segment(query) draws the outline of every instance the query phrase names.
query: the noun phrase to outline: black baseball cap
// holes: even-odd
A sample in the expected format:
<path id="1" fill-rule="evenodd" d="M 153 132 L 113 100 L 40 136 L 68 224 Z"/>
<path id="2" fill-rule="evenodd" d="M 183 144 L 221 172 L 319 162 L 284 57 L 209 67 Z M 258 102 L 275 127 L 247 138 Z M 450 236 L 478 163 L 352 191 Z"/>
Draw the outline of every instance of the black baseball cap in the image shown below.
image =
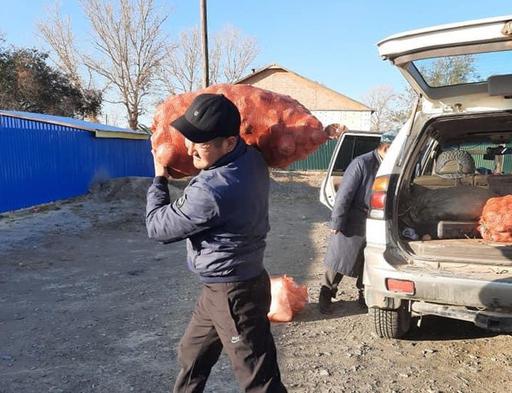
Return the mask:
<path id="1" fill-rule="evenodd" d="M 196 97 L 183 115 L 170 124 L 189 140 L 195 143 L 201 143 L 209 141 L 218 137 L 238 136 L 240 131 L 241 116 L 238 109 L 233 102 L 221 94 L 201 94 Z"/>

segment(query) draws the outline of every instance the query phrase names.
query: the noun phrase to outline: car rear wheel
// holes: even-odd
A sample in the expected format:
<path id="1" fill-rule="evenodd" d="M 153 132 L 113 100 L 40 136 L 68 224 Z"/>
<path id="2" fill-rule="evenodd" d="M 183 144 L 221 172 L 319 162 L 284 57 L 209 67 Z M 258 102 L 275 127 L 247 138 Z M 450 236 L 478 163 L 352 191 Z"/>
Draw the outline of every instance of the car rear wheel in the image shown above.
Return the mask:
<path id="1" fill-rule="evenodd" d="M 402 302 L 402 305 L 396 310 L 387 310 L 376 308 L 370 308 L 370 314 L 373 318 L 375 331 L 380 338 L 390 338 L 397 339 L 402 337 L 409 331 L 411 324 L 411 313 L 408 302 Z"/>

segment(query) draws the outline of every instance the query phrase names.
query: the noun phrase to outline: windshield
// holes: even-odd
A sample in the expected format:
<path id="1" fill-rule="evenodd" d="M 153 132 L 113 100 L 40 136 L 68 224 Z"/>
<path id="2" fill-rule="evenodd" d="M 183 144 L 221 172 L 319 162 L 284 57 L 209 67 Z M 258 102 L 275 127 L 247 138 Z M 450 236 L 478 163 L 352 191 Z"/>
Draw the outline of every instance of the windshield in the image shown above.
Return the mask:
<path id="1" fill-rule="evenodd" d="M 509 50 L 508 51 L 492 52 L 467 55 L 449 56 L 418 60 L 413 62 L 415 66 L 429 87 L 438 87 L 485 82 L 490 76 L 497 75 L 512 74 L 512 54 Z"/>

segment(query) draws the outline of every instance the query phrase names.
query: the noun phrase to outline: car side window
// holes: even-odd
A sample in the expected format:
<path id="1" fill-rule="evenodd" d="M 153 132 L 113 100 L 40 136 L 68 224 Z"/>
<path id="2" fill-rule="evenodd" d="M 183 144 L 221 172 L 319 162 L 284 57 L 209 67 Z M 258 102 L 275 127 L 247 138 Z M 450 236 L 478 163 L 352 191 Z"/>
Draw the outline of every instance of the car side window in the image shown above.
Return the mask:
<path id="1" fill-rule="evenodd" d="M 366 136 L 346 135 L 339 151 L 334 165 L 333 172 L 339 173 L 343 173 L 354 158 L 360 155 L 364 154 L 377 148 L 380 140 L 378 136 Z"/>

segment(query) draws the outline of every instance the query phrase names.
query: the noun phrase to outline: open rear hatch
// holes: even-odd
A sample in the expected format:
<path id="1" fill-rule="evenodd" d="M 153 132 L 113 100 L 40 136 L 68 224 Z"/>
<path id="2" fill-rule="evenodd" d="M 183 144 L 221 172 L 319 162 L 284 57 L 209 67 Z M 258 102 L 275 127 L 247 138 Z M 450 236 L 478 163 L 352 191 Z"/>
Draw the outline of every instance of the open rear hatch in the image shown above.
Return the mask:
<path id="1" fill-rule="evenodd" d="M 512 195 L 512 15 L 499 17 L 446 25 L 402 33 L 387 38 L 378 43 L 380 55 L 397 66 L 411 86 L 421 96 L 419 110 L 409 136 L 412 151 L 404 166 L 396 169 L 400 174 L 398 185 L 397 234 L 404 249 L 416 260 L 453 263 L 512 266 L 512 244 L 483 241 L 477 229 L 483 206 L 490 197 Z M 457 159 L 468 156 L 473 163 L 466 172 L 460 170 L 462 164 Z M 451 156 L 452 164 L 441 170 L 435 166 L 447 155 Z"/>
<path id="2" fill-rule="evenodd" d="M 411 31 L 391 36 L 378 43 L 379 54 L 396 65 L 414 90 L 424 98 L 424 110 L 465 111 L 479 111 L 491 109 L 505 109 L 509 104 L 503 99 L 512 94 L 512 42 L 512 15 L 439 26 L 431 28 Z M 436 72 L 440 65 L 461 71 L 454 77 L 449 77 L 445 74 Z"/>

